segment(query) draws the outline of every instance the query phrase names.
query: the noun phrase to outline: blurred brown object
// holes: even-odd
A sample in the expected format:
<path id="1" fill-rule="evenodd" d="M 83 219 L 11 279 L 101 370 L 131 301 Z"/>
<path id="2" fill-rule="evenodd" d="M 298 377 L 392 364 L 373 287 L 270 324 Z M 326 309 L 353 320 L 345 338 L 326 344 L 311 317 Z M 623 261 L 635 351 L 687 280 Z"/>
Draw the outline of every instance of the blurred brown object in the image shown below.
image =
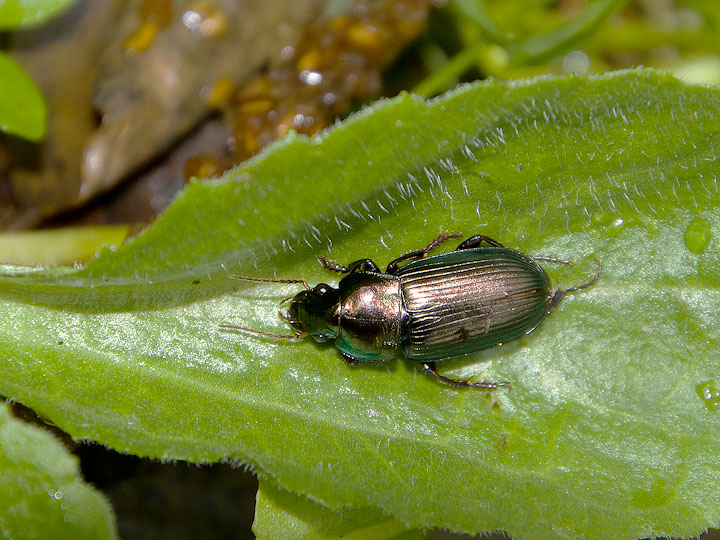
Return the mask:
<path id="1" fill-rule="evenodd" d="M 424 31 L 430 0 L 372 0 L 354 4 L 344 13 L 319 17 L 308 24 L 303 38 L 295 49 L 286 47 L 282 53 L 283 61 L 239 88 L 233 95 L 229 111 L 235 139 L 234 158 L 238 162 L 248 158 L 274 140 L 283 136 L 291 129 L 307 135 L 315 134 L 326 127 L 339 115 L 347 112 L 355 102 L 377 97 L 381 93 L 381 72 L 407 45 Z"/>
<path id="2" fill-rule="evenodd" d="M 231 94 L 229 90 L 279 54 L 283 46 L 296 43 L 306 21 L 319 6 L 319 0 L 250 0 L 241 3 L 234 0 L 81 0 L 60 17 L 39 28 L 10 35 L 10 52 L 39 84 L 48 102 L 49 118 L 48 133 L 44 143 L 34 144 L 11 137 L 0 138 L 0 228 L 18 229 L 29 227 L 56 213 L 77 206 L 114 186 L 131 172 L 163 152 Z"/>

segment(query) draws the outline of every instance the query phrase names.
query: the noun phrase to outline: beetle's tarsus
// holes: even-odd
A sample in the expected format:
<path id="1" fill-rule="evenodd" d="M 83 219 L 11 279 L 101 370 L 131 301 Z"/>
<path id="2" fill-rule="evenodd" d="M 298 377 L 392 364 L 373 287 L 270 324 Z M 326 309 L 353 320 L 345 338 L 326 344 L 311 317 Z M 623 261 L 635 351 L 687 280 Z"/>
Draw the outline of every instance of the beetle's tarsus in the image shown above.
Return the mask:
<path id="1" fill-rule="evenodd" d="M 596 270 L 589 280 L 581 284 L 565 289 L 557 289 L 552 297 L 548 311 L 548 313 L 554 309 L 560 302 L 564 298 L 566 294 L 575 292 L 589 287 L 595 284 L 599 279 L 602 269 L 602 263 L 598 260 L 597 263 Z"/>
<path id="2" fill-rule="evenodd" d="M 321 255 L 317 259 L 323 268 L 342 274 L 355 273 L 360 272 L 381 273 L 380 269 L 375 262 L 370 259 L 361 259 L 353 262 L 346 266 L 331 260 L 326 259 L 325 255 Z"/>
<path id="3" fill-rule="evenodd" d="M 317 259 L 323 268 L 342 274 L 349 272 L 349 269 L 341 264 L 331 260 L 326 259 L 325 255 L 320 255 Z"/>
<path id="4" fill-rule="evenodd" d="M 472 388 L 487 391 L 494 391 L 500 388 L 510 388 L 511 386 L 510 382 L 491 382 L 485 381 L 475 382 L 447 377 L 440 374 L 437 370 L 436 364 L 433 362 L 426 362 L 421 364 L 425 372 L 431 375 L 441 382 L 450 386 L 457 388 Z"/>

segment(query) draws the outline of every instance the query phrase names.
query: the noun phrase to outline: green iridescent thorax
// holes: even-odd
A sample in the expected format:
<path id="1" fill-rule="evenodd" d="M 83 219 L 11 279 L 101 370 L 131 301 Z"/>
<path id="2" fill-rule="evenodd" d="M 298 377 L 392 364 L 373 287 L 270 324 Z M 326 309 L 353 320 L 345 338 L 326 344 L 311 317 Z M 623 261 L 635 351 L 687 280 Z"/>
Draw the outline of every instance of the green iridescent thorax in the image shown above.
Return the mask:
<path id="1" fill-rule="evenodd" d="M 335 345 L 345 356 L 360 361 L 388 361 L 397 357 L 399 350 L 401 328 L 404 322 L 399 280 L 391 275 L 368 273 L 355 273 L 347 276 L 339 283 L 340 303 L 340 322 Z"/>

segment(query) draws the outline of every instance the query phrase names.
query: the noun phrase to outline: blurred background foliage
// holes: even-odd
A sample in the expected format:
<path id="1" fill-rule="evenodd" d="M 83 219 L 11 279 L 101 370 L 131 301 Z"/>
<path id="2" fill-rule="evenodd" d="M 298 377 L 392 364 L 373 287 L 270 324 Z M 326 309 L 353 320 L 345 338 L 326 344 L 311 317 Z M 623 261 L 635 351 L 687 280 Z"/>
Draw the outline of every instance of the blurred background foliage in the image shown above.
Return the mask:
<path id="1" fill-rule="evenodd" d="M 238 3 L 230 0 L 70 0 L 49 2 L 0 2 L 0 228 L 11 232 L 0 235 L 1 262 L 20 264 L 68 264 L 85 262 L 101 244 L 118 244 L 161 212 L 191 177 L 215 177 L 292 130 L 311 136 L 373 99 L 407 90 L 431 97 L 466 81 L 492 77 L 507 80 L 551 74 L 590 74 L 641 65 L 671 70 L 680 79 L 703 84 L 720 84 L 720 4 L 715 0 L 375 0 L 267 0 Z M 111 497 L 123 538 L 250 538 L 254 479 L 228 466 L 208 468 L 160 465 L 64 439 L 81 459 L 84 476 Z M 14 412 L 32 423 L 42 421 L 17 405 Z M 206 494 L 205 512 L 197 513 L 197 490 Z M 246 512 L 237 512 L 238 501 L 245 501 Z M 41 227 L 42 232 L 20 232 Z"/>

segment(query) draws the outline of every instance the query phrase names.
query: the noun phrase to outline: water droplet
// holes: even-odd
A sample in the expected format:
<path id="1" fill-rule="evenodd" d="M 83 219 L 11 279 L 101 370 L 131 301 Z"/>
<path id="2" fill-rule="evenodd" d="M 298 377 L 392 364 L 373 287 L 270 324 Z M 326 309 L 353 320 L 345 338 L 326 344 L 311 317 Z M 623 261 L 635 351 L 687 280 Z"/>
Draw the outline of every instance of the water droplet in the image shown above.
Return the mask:
<path id="1" fill-rule="evenodd" d="M 701 399 L 705 402 L 705 406 L 710 410 L 716 412 L 720 412 L 720 390 L 715 381 L 707 381 L 696 386 L 696 390 Z"/>
<path id="2" fill-rule="evenodd" d="M 286 45 L 282 47 L 280 54 L 280 58 L 283 60 L 288 60 L 294 56 L 295 52 L 295 51 L 293 47 L 289 45 Z"/>
<path id="3" fill-rule="evenodd" d="M 712 236 L 711 230 L 709 225 L 702 217 L 696 217 L 691 222 L 687 228 L 684 235 L 684 242 L 689 251 L 695 254 L 699 254 L 703 253 L 710 243 Z"/>
<path id="4" fill-rule="evenodd" d="M 574 50 L 567 54 L 563 60 L 563 71 L 568 74 L 585 75 L 589 71 L 590 61 L 589 57 L 585 52 L 578 50 Z"/>
<path id="5" fill-rule="evenodd" d="M 319 72 L 308 70 L 304 70 L 300 72 L 299 77 L 301 81 L 310 86 L 316 86 L 320 84 L 323 80 L 323 75 Z"/>
<path id="6" fill-rule="evenodd" d="M 191 30 L 197 30 L 202 22 L 202 18 L 201 14 L 196 11 L 188 10 L 183 13 L 182 18 L 182 22 L 184 26 Z"/>

